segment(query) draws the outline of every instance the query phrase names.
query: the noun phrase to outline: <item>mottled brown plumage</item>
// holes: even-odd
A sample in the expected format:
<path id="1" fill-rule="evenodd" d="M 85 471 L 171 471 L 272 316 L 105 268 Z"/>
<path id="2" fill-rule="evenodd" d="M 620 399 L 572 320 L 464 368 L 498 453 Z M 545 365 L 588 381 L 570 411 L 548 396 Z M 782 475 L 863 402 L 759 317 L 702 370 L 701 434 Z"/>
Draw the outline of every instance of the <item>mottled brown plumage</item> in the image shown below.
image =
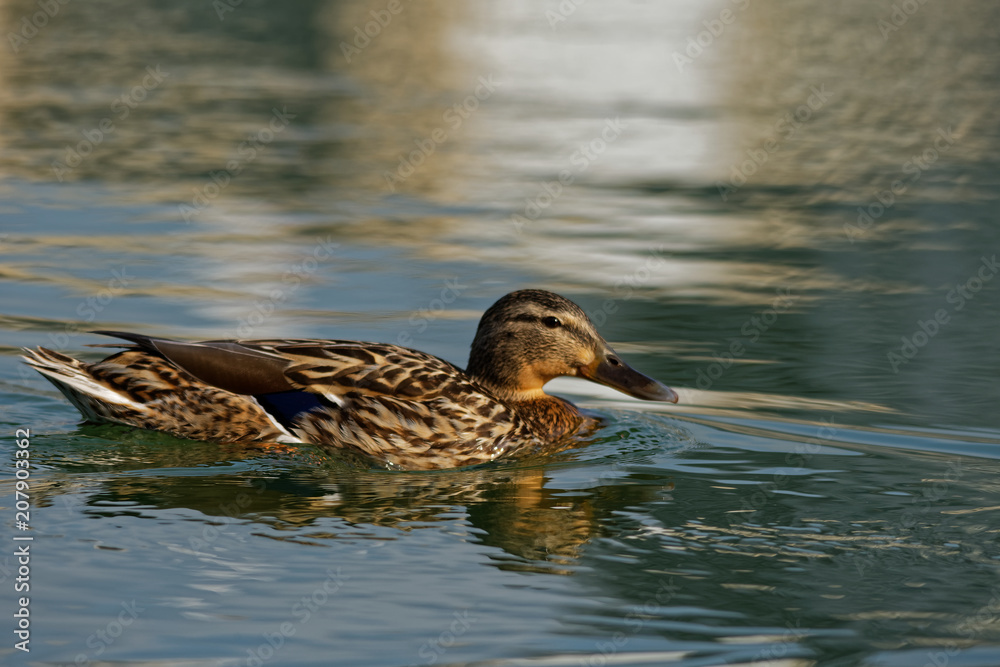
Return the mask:
<path id="1" fill-rule="evenodd" d="M 467 371 L 425 353 L 389 344 L 322 340 L 252 340 L 185 342 L 118 332 L 98 332 L 129 340 L 126 349 L 92 365 L 44 348 L 25 350 L 24 360 L 57 386 L 88 420 L 119 423 L 195 439 L 222 442 L 277 441 L 311 443 L 323 448 L 359 454 L 385 466 L 402 469 L 437 469 L 476 464 L 550 445 L 577 431 L 585 420 L 570 402 L 543 393 L 542 386 L 557 375 L 581 376 L 643 399 L 677 402 L 672 390 L 626 366 L 603 340 L 582 310 L 568 299 L 540 290 L 524 290 L 506 295 L 485 312 L 478 327 Z"/>

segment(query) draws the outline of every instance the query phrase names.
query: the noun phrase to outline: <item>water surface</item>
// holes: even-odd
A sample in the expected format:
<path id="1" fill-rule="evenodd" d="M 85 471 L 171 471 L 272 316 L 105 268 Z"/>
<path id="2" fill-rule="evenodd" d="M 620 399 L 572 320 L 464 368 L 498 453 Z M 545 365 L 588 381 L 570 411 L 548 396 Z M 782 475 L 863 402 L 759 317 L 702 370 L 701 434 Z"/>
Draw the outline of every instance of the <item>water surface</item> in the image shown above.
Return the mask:
<path id="1" fill-rule="evenodd" d="M 31 535 L 31 653 L 17 651 L 9 630 L 0 652 L 10 664 L 281 665 L 551 665 L 992 666 L 1000 663 L 996 513 L 998 508 L 997 331 L 998 89 L 997 8 L 979 0 L 901 10 L 891 2 L 591 3 L 301 2 L 289 7 L 259 3 L 68 3 L 27 38 L 36 3 L 7 2 L 1 13 L 9 48 L 0 50 L 0 392 L 5 523 L 9 537 Z M 362 469 L 313 449 L 213 445 L 110 426 L 84 426 L 60 394 L 16 360 L 18 347 L 40 345 L 97 360 L 90 329 L 120 329 L 180 337 L 324 337 L 399 342 L 464 365 L 479 314 L 503 293 L 528 286 L 555 290 L 581 303 L 618 351 L 636 367 L 680 389 L 679 406 L 646 404 L 587 383 L 558 379 L 549 389 L 605 416 L 605 426 L 580 448 L 532 460 L 421 474 Z M 31 429 L 31 530 L 15 526 L 15 429 Z M 15 541 L 0 554 L 4 614 L 15 612 Z"/>

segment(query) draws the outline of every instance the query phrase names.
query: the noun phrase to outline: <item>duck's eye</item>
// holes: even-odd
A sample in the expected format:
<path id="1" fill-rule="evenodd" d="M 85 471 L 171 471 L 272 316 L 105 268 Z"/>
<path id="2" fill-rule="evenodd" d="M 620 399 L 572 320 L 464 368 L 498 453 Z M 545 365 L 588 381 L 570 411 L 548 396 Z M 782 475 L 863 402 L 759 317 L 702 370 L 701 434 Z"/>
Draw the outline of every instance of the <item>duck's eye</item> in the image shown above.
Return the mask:
<path id="1" fill-rule="evenodd" d="M 553 329 L 560 327 L 562 323 L 557 317 L 552 316 L 548 316 L 541 319 L 542 323 L 548 328 Z"/>

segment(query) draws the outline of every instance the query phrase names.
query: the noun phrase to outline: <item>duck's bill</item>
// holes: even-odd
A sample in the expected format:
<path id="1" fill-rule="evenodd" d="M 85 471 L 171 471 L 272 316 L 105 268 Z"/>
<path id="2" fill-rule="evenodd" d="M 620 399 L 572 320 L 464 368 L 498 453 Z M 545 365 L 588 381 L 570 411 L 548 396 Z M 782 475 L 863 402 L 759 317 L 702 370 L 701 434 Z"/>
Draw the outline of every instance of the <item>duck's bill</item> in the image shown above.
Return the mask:
<path id="1" fill-rule="evenodd" d="M 589 365 L 580 367 L 579 375 L 587 379 L 608 386 L 631 396 L 645 400 L 678 403 L 678 395 L 670 388 L 656 380 L 638 372 L 626 364 L 614 354 L 606 355 L 603 359 L 599 358 Z"/>

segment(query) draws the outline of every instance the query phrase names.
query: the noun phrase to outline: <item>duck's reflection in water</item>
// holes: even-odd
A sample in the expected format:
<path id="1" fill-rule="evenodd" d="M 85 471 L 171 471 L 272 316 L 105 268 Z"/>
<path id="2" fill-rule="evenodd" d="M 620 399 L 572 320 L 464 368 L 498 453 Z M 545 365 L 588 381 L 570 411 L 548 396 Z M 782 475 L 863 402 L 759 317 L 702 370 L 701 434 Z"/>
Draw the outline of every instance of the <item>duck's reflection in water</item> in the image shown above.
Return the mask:
<path id="1" fill-rule="evenodd" d="M 400 530 L 443 529 L 464 535 L 466 540 L 501 550 L 486 553 L 490 563 L 501 569 L 571 574 L 585 544 L 599 534 L 602 520 L 617 509 L 647 501 L 658 492 L 649 486 L 619 486 L 569 490 L 552 487 L 545 465 L 565 465 L 575 456 L 573 451 L 538 458 L 466 469 L 431 472 L 394 472 L 365 469 L 330 458 L 311 448 L 209 444 L 177 440 L 166 436 L 107 426 L 83 428 L 85 433 L 122 435 L 119 439 L 82 451 L 53 453 L 44 461 L 59 468 L 39 490 L 41 506 L 57 504 L 63 496 L 83 497 L 84 513 L 96 516 L 128 515 L 154 519 L 158 511 L 179 509 L 197 511 L 206 528 L 195 531 L 184 547 L 198 551 L 220 545 L 235 524 L 251 525 L 249 532 L 260 537 L 324 546 L 332 540 L 395 540 Z M 203 467 L 206 475 L 190 474 Z"/>

